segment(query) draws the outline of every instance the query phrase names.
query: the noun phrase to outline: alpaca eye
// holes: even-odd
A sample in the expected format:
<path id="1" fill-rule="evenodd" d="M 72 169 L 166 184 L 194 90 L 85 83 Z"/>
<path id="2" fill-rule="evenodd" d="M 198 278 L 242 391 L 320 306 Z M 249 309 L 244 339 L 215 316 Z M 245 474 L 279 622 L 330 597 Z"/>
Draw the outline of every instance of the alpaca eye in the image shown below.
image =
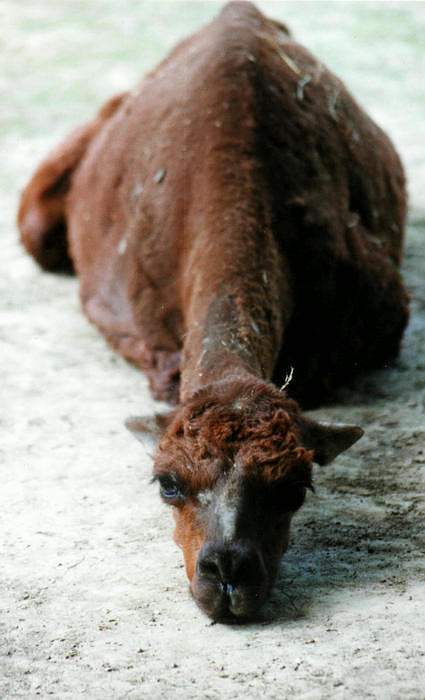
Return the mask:
<path id="1" fill-rule="evenodd" d="M 166 500 L 174 500 L 178 499 L 183 498 L 183 494 L 181 489 L 178 483 L 174 477 L 168 475 L 159 478 L 160 488 L 160 496 Z"/>

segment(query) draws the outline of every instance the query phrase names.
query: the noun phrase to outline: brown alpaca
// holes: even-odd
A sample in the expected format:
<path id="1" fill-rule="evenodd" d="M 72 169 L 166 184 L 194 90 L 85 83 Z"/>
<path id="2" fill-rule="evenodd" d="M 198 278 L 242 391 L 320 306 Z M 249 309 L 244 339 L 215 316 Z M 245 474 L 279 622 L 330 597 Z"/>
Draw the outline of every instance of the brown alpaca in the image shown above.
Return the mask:
<path id="1" fill-rule="evenodd" d="M 225 7 L 216 20 L 182 43 L 132 92 L 113 98 L 92 122 L 73 133 L 39 167 L 22 196 L 18 219 L 24 245 L 45 269 L 58 270 L 72 266 L 80 277 L 82 307 L 116 350 L 147 373 L 154 396 L 178 404 L 168 416 L 158 416 L 153 429 L 160 439 L 153 466 L 163 499 L 174 507 L 177 543 L 182 546 L 191 589 L 198 604 L 215 619 L 246 618 L 255 614 L 269 593 L 288 542 L 290 522 L 312 484 L 312 462 L 326 464 L 361 437 L 361 428 L 323 426 L 303 416 L 297 402 L 311 407 L 360 370 L 384 365 L 396 356 L 408 315 L 407 298 L 399 273 L 406 205 L 403 169 L 390 141 L 349 95 L 343 84 L 292 38 L 284 26 L 266 18 L 250 3 L 235 2 Z M 153 428 L 147 419 L 131 419 L 128 426 L 140 437 Z M 278 390 L 291 366 L 295 373 L 286 393 Z"/>

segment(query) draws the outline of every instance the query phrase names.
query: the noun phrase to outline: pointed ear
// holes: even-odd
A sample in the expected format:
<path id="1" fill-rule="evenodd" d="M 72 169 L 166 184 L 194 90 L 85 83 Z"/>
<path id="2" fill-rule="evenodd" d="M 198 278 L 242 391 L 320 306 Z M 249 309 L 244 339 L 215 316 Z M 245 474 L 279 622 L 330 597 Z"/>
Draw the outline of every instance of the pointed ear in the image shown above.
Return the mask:
<path id="1" fill-rule="evenodd" d="M 130 416 L 125 421 L 126 428 L 134 435 L 137 440 L 141 442 L 146 449 L 154 450 L 164 431 L 170 422 L 171 418 L 170 414 L 156 414 L 152 416 Z"/>
<path id="2" fill-rule="evenodd" d="M 346 425 L 334 425 L 322 424 L 303 417 L 300 424 L 302 440 L 303 445 L 308 449 L 312 449 L 314 453 L 313 461 L 321 465 L 326 465 L 333 461 L 339 454 L 349 448 L 363 436 L 364 432 L 361 427 Z"/>

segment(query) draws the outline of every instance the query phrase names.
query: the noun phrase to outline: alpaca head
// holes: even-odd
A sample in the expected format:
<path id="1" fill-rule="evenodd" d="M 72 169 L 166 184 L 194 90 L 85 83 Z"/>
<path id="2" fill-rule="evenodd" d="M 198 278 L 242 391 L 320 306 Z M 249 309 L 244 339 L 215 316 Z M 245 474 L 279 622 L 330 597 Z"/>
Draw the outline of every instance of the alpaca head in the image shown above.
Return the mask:
<path id="1" fill-rule="evenodd" d="M 159 482 L 161 498 L 173 508 L 176 524 L 174 539 L 182 549 L 191 590 L 196 602 L 208 615 L 217 620 L 250 618 L 256 614 L 270 591 L 276 577 L 280 559 L 288 544 L 291 519 L 303 503 L 307 489 L 312 489 L 312 463 L 326 464 L 361 437 L 362 429 L 354 427 L 328 427 L 304 418 L 295 402 L 289 400 L 270 384 L 257 380 L 235 380 L 219 382 L 204 388 L 166 417 L 158 420 L 158 427 L 163 431 L 154 459 L 154 479 Z M 147 426 L 143 419 L 130 419 L 128 426 L 136 435 L 145 434 Z"/>

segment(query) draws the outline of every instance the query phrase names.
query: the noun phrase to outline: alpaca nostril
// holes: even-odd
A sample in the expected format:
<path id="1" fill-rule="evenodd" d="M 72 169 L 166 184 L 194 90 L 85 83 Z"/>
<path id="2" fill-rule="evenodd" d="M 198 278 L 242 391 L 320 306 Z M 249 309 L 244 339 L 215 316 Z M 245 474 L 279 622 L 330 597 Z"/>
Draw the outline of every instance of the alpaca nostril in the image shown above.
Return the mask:
<path id="1" fill-rule="evenodd" d="M 229 583 L 220 583 L 220 587 L 222 591 L 227 597 L 231 597 L 232 595 L 235 591 L 235 586 Z"/>
<path id="2" fill-rule="evenodd" d="M 210 579 L 220 579 L 220 573 L 219 568 L 217 564 L 213 559 L 207 557 L 201 559 L 198 563 L 198 571 L 200 575 Z"/>
<path id="3" fill-rule="evenodd" d="M 198 574 L 202 577 L 219 583 L 221 589 L 229 595 L 234 592 L 235 586 L 259 582 L 263 577 L 263 567 L 258 553 L 254 547 L 237 543 L 225 546 L 207 543 L 201 551 L 197 562 Z"/>
<path id="4" fill-rule="evenodd" d="M 197 575 L 193 580 L 191 588 L 198 605 L 211 617 L 216 620 L 239 619 L 247 619 L 255 616 L 262 604 L 269 589 L 269 576 L 261 552 L 255 543 L 251 543 L 245 540 L 228 542 L 206 542 L 199 553 L 196 568 Z"/>
<path id="5" fill-rule="evenodd" d="M 217 548 L 208 544 L 207 544 L 201 554 L 198 561 L 198 571 L 200 575 L 206 578 L 227 585 L 228 580 L 231 580 L 233 568 L 232 558 L 228 551 L 222 548 Z"/>

